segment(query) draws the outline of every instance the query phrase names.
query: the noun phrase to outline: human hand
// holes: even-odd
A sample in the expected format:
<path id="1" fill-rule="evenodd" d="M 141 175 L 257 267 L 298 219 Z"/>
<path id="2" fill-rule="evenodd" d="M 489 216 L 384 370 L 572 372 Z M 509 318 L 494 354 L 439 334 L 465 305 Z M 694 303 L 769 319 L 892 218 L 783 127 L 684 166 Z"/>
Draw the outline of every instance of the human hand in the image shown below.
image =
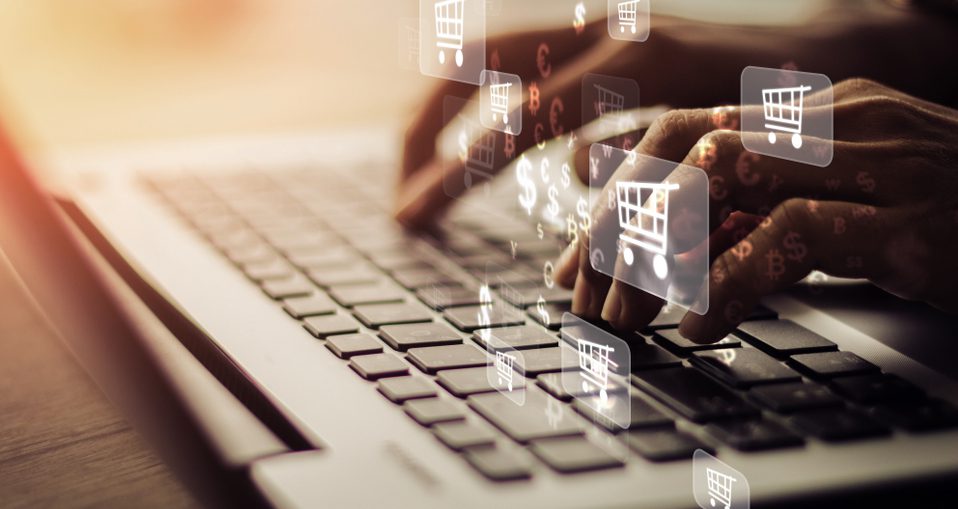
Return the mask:
<path id="1" fill-rule="evenodd" d="M 958 111 L 921 100 L 871 81 L 856 79 L 841 82 L 834 87 L 834 157 L 829 167 L 820 168 L 746 152 L 742 138 L 767 135 L 719 129 L 719 125 L 739 125 L 742 108 L 675 110 L 658 118 L 636 149 L 639 153 L 703 168 L 711 184 L 722 183 L 722 193 L 710 192 L 709 247 L 712 260 L 709 281 L 709 311 L 704 315 L 686 314 L 679 331 L 690 340 L 706 343 L 717 341 L 733 330 L 763 296 L 784 289 L 816 269 L 837 277 L 864 278 L 900 297 L 924 301 L 948 311 L 958 311 L 958 272 L 952 269 L 958 250 Z M 579 244 L 570 246 L 557 264 L 556 281 L 574 289 L 573 313 L 588 319 L 605 319 L 618 329 L 635 330 L 647 324 L 659 311 L 662 301 L 638 289 L 597 272 L 590 267 L 588 235 L 581 235 Z M 617 217 L 603 208 L 594 210 L 593 229 L 617 227 Z M 825 113 L 814 95 L 808 98 L 807 117 Z M 801 256 L 781 256 L 798 241 L 804 248 Z M 628 180 L 624 165 L 612 180 Z M 781 184 L 770 190 L 773 179 Z"/>

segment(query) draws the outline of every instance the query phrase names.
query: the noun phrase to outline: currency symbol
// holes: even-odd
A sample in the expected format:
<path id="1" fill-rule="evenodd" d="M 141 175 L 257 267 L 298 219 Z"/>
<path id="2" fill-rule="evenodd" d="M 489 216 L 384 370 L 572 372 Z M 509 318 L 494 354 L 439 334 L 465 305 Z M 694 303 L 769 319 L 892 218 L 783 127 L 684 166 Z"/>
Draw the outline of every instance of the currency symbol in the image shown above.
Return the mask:
<path id="1" fill-rule="evenodd" d="M 540 176 L 544 184 L 549 184 L 549 173 L 550 163 L 547 158 L 543 158 L 540 165 Z"/>
<path id="2" fill-rule="evenodd" d="M 497 49 L 492 52 L 490 59 L 490 69 L 494 71 L 499 71 L 501 68 L 501 61 L 498 49 Z"/>
<path id="3" fill-rule="evenodd" d="M 549 204 L 548 207 L 548 212 L 552 217 L 557 217 L 559 212 L 559 205 L 557 201 L 558 190 L 555 185 L 551 185 L 548 191 Z"/>
<path id="4" fill-rule="evenodd" d="M 781 72 L 778 78 L 778 84 L 784 88 L 793 87 L 797 85 L 797 76 L 792 72 Z M 783 71 L 796 71 L 798 68 L 797 64 L 793 61 L 789 61 L 782 65 L 781 67 Z"/>
<path id="5" fill-rule="evenodd" d="M 548 312 L 546 309 L 546 302 L 543 296 L 540 295 L 537 301 L 536 308 L 541 320 L 542 324 L 548 327 L 550 323 L 550 317 Z"/>
<path id="6" fill-rule="evenodd" d="M 563 188 L 568 189 L 571 183 L 570 176 L 571 168 L 568 163 L 563 163 L 561 170 L 561 181 Z"/>
<path id="7" fill-rule="evenodd" d="M 580 218 L 579 227 L 584 232 L 588 232 L 591 227 L 591 216 L 589 212 L 589 204 L 584 198 L 580 196 L 577 201 L 576 208 L 577 214 Z"/>
<path id="8" fill-rule="evenodd" d="M 704 170 L 708 170 L 713 166 L 717 159 L 717 149 L 710 139 L 703 138 L 696 146 L 699 152 L 697 161 L 697 165 Z"/>
<path id="9" fill-rule="evenodd" d="M 516 259 L 517 257 L 517 242 L 512 240 L 510 242 L 511 251 L 511 255 L 512 259 Z"/>
<path id="10" fill-rule="evenodd" d="M 768 269 L 766 273 L 767 277 L 772 280 L 776 281 L 785 273 L 784 256 L 777 250 L 774 249 L 765 254 L 768 265 Z"/>
<path id="11" fill-rule="evenodd" d="M 610 145 L 606 144 L 602 144 L 601 146 L 602 148 L 603 154 L 607 159 L 611 157 L 613 151 L 613 147 Z"/>
<path id="12" fill-rule="evenodd" d="M 605 263 L 605 259 L 604 254 L 599 248 L 593 248 L 590 254 L 590 262 L 592 267 L 597 269 Z"/>
<path id="13" fill-rule="evenodd" d="M 710 186 L 710 193 L 713 199 L 717 201 L 724 200 L 728 195 L 728 191 L 725 187 L 725 178 L 718 175 L 714 175 L 709 178 Z"/>
<path id="14" fill-rule="evenodd" d="M 543 123 L 537 123 L 534 129 L 534 138 L 538 149 L 542 150 L 545 148 L 544 129 Z"/>
<path id="15" fill-rule="evenodd" d="M 717 107 L 713 109 L 712 116 L 712 122 L 716 129 L 725 130 L 738 130 L 738 119 L 731 114 L 733 107 Z"/>
<path id="16" fill-rule="evenodd" d="M 801 262 L 807 254 L 807 248 L 803 242 L 801 242 L 801 236 L 796 232 L 789 232 L 784 239 L 784 247 L 789 251 L 788 258 L 797 262 Z"/>
<path id="17" fill-rule="evenodd" d="M 564 132 L 564 126 L 559 123 L 559 115 L 564 112 L 564 106 L 560 97 L 554 97 L 550 106 L 550 125 L 553 137 L 561 136 Z"/>
<path id="18" fill-rule="evenodd" d="M 823 283 L 828 280 L 828 276 L 820 271 L 812 271 L 807 278 L 808 288 L 809 292 L 815 295 L 820 295 L 823 291 L 823 287 L 821 283 Z"/>
<path id="19" fill-rule="evenodd" d="M 544 232 L 543 227 L 541 223 L 537 223 L 537 229 L 536 227 L 537 233 L 537 238 L 541 241 L 544 237 Z"/>
<path id="20" fill-rule="evenodd" d="M 590 174 L 592 180 L 598 180 L 599 176 L 599 159 L 590 157 L 589 159 L 590 163 Z"/>
<path id="21" fill-rule="evenodd" d="M 616 207 L 616 199 L 615 192 L 610 190 L 608 193 L 608 208 L 613 211 Z"/>
<path id="22" fill-rule="evenodd" d="M 858 219 L 862 217 L 869 216 L 874 216 L 876 212 L 875 208 L 871 206 L 864 205 L 852 209 L 852 214 L 853 218 Z"/>
<path id="23" fill-rule="evenodd" d="M 760 159 L 759 155 L 746 151 L 740 152 L 740 154 L 736 163 L 736 174 L 741 183 L 745 186 L 754 186 L 761 180 L 761 176 L 757 173 L 752 173 L 750 169 L 752 163 L 758 162 Z"/>
<path id="24" fill-rule="evenodd" d="M 573 215 L 569 214 L 566 219 L 567 219 L 567 235 L 566 240 L 571 244 L 575 244 L 578 240 L 578 226 Z"/>
<path id="25" fill-rule="evenodd" d="M 550 53 L 549 46 L 544 42 L 538 46 L 537 53 L 537 66 L 540 74 L 543 79 L 548 78 L 552 71 L 551 64 L 546 60 Z"/>
<path id="26" fill-rule="evenodd" d="M 522 158 L 517 168 L 517 180 L 522 189 L 519 198 L 519 203 L 527 212 L 531 217 L 536 200 L 536 188 L 529 175 L 532 170 L 532 165 L 526 158 Z"/>
<path id="27" fill-rule="evenodd" d="M 858 256 L 848 256 L 847 259 L 847 268 L 863 268 L 863 261 L 862 257 Z"/>
<path id="28" fill-rule="evenodd" d="M 583 2 L 578 2 L 575 7 L 575 17 L 573 21 L 573 26 L 577 35 L 581 34 L 584 31 L 585 23 L 586 8 Z"/>
<path id="29" fill-rule="evenodd" d="M 869 173 L 862 171 L 857 174 L 856 178 L 856 182 L 860 187 L 863 192 L 867 193 L 871 193 L 875 191 L 876 183 L 874 179 L 870 177 Z"/>
<path id="30" fill-rule="evenodd" d="M 554 267 L 552 262 L 547 260 L 544 265 L 543 269 L 543 273 L 544 283 L 547 289 L 551 289 L 554 288 L 554 277 L 553 279 Z"/>
<path id="31" fill-rule="evenodd" d="M 750 241 L 746 240 L 742 240 L 731 249 L 733 255 L 741 262 L 752 253 L 753 247 Z"/>
<path id="32" fill-rule="evenodd" d="M 841 180 L 837 178 L 828 178 L 825 182 L 826 188 L 830 191 L 835 191 L 839 188 L 841 184 Z"/>
<path id="33" fill-rule="evenodd" d="M 461 131 L 458 136 L 458 145 L 459 147 L 458 156 L 460 160 L 463 164 L 467 163 L 469 151 L 468 150 L 469 146 L 467 133 L 465 131 Z"/>
<path id="34" fill-rule="evenodd" d="M 807 207 L 810 213 L 815 214 L 817 215 L 819 206 L 819 202 L 816 200 L 808 200 L 807 203 Z"/>
<path id="35" fill-rule="evenodd" d="M 529 108 L 532 115 L 536 116 L 538 111 L 540 107 L 540 103 L 539 90 L 537 84 L 533 81 L 529 86 L 529 93 L 530 97 L 529 102 Z"/>
<path id="36" fill-rule="evenodd" d="M 833 219 L 834 229 L 834 234 L 839 235 L 843 234 L 847 228 L 845 219 L 841 217 L 837 217 Z"/>
<path id="37" fill-rule="evenodd" d="M 514 135 L 510 134 L 505 134 L 504 153 L 506 157 L 511 159 L 515 153 L 515 142 Z"/>
<path id="38" fill-rule="evenodd" d="M 744 306 L 741 301 L 735 300 L 731 300 L 727 305 L 724 311 L 724 315 L 727 321 L 731 324 L 740 324 L 744 319 Z M 731 352 L 732 349 L 725 350 L 731 355 L 725 359 L 729 363 L 734 360 L 735 352 Z"/>
<path id="39" fill-rule="evenodd" d="M 769 185 L 768 190 L 769 192 L 773 192 L 783 184 L 784 180 L 777 175 L 773 175 L 772 180 Z"/>
<path id="40" fill-rule="evenodd" d="M 722 283 L 726 279 L 727 275 L 727 271 L 717 265 L 712 268 L 711 272 L 711 276 L 714 284 L 718 285 Z"/>

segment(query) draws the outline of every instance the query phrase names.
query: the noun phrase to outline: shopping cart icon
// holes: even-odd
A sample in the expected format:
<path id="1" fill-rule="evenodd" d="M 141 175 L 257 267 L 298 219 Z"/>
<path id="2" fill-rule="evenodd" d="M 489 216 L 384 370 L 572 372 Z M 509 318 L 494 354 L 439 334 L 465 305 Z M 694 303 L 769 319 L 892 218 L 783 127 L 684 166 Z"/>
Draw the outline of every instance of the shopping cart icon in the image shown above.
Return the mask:
<path id="1" fill-rule="evenodd" d="M 515 361 L 515 357 L 502 351 L 496 351 L 496 367 L 499 384 L 505 384 L 510 393 L 513 389 L 513 368 Z"/>
<path id="2" fill-rule="evenodd" d="M 420 32 L 416 27 L 406 26 L 404 28 L 407 50 L 406 54 L 407 64 L 413 64 L 419 60 L 419 46 Z"/>
<path id="3" fill-rule="evenodd" d="M 607 392 L 609 373 L 609 367 L 610 361 L 609 354 L 615 350 L 612 347 L 583 339 L 579 338 L 577 341 L 577 345 L 579 360 L 579 366 L 582 370 L 581 374 L 584 379 L 582 383 L 582 391 L 589 392 L 589 383 L 599 388 L 600 399 L 604 401 L 608 398 Z"/>
<path id="4" fill-rule="evenodd" d="M 444 65 L 446 58 L 444 49 L 455 50 L 455 61 L 458 68 L 463 66 L 463 54 L 462 50 L 464 30 L 464 6 L 465 0 L 438 0 L 435 5 L 435 15 L 437 46 L 439 50 L 439 63 Z"/>
<path id="5" fill-rule="evenodd" d="M 804 93 L 811 90 L 810 86 L 765 89 L 762 90 L 765 121 L 765 127 L 770 130 L 768 137 L 770 144 L 775 144 L 777 139 L 776 131 L 787 133 L 792 133 L 791 140 L 793 147 L 797 149 L 802 146 L 801 132 L 802 128 Z"/>
<path id="6" fill-rule="evenodd" d="M 667 246 L 669 192 L 679 189 L 679 185 L 671 183 L 644 183 L 621 181 L 616 183 L 619 223 L 623 231 L 619 237 L 623 243 L 622 248 L 623 258 L 626 264 L 630 266 L 634 263 L 634 254 L 629 246 L 636 246 L 653 253 L 653 270 L 658 279 L 664 279 L 668 274 L 668 265 L 665 257 Z"/>
<path id="7" fill-rule="evenodd" d="M 706 468 L 707 480 L 707 488 L 710 499 L 710 505 L 714 507 L 718 504 L 726 509 L 730 509 L 731 501 L 732 483 L 737 481 L 735 478 L 717 471 L 711 468 Z"/>
<path id="8" fill-rule="evenodd" d="M 602 117 L 606 115 L 620 113 L 624 110 L 625 96 L 612 90 L 600 85 L 594 85 L 596 92 L 595 110 L 598 117 Z"/>
<path id="9" fill-rule="evenodd" d="M 465 163 L 464 184 L 466 188 L 471 188 L 473 184 L 473 179 L 476 175 L 481 181 L 482 179 L 489 180 L 493 175 L 495 143 L 496 139 L 495 134 L 491 132 L 484 135 L 475 143 L 469 147 Z"/>
<path id="10" fill-rule="evenodd" d="M 629 0 L 631 1 L 619 2 L 618 5 L 618 15 L 620 32 L 624 33 L 626 28 L 630 28 L 631 33 L 634 34 L 637 32 L 637 7 L 640 0 Z"/>
<path id="11" fill-rule="evenodd" d="M 504 83 L 502 84 L 493 84 L 489 86 L 490 96 L 490 108 L 492 113 L 492 117 L 494 122 L 498 121 L 498 115 L 502 115 L 503 124 L 508 125 L 509 91 L 513 83 Z"/>

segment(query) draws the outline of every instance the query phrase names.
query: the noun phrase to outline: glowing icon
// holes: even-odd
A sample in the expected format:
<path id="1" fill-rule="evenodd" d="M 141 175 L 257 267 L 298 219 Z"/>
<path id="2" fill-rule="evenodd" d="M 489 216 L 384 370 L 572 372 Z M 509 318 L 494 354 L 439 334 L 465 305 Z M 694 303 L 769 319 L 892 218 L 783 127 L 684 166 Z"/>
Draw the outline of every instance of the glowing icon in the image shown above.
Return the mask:
<path id="1" fill-rule="evenodd" d="M 610 114 L 621 113 L 624 108 L 625 99 L 624 95 L 597 84 L 594 86 L 597 92 L 595 106 L 597 116 L 602 117 Z M 603 123 L 610 122 L 607 118 Z"/>
<path id="2" fill-rule="evenodd" d="M 637 15 L 638 5 L 640 0 L 630 0 L 628 1 L 618 3 L 618 15 L 620 32 L 625 32 L 626 28 L 630 28 L 631 33 L 634 34 L 637 32 L 636 23 L 637 25 Z"/>
<path id="3" fill-rule="evenodd" d="M 707 480 L 707 486 L 711 507 L 721 506 L 725 509 L 730 509 L 732 501 L 732 484 L 737 481 L 734 477 L 722 473 L 711 468 L 706 468 Z"/>
<path id="4" fill-rule="evenodd" d="M 473 175 L 478 176 L 480 180 L 492 178 L 494 164 L 495 133 L 487 133 L 480 138 L 477 142 L 467 147 L 467 137 L 460 136 L 460 150 L 465 149 L 466 154 L 465 163 L 464 184 L 467 188 L 471 188 L 473 181 Z"/>
<path id="5" fill-rule="evenodd" d="M 502 351 L 496 351 L 496 369 L 498 376 L 498 382 L 500 385 L 505 384 L 510 393 L 513 389 L 513 368 L 515 360 L 515 357 Z"/>
<path id="6" fill-rule="evenodd" d="M 804 93 L 811 90 L 811 86 L 799 86 L 797 87 L 762 89 L 765 122 L 765 127 L 770 130 L 768 137 L 769 143 L 775 144 L 777 140 L 776 131 L 792 134 L 791 143 L 796 150 L 803 146 L 801 137 L 803 112 Z"/>
<path id="7" fill-rule="evenodd" d="M 508 113 L 509 103 L 509 88 L 514 84 L 510 83 L 504 83 L 500 84 L 493 84 L 489 86 L 490 96 L 490 101 L 493 120 L 495 123 L 498 119 L 498 115 L 501 115 L 503 124 L 508 125 L 509 121 Z"/>
<path id="8" fill-rule="evenodd" d="M 445 49 L 455 50 L 455 59 L 457 67 L 463 67 L 463 57 L 464 9 L 465 0 L 440 0 L 435 3 L 436 44 L 440 51 L 438 56 L 440 64 L 444 64 L 446 59 L 445 54 Z"/>
<path id="9" fill-rule="evenodd" d="M 607 391 L 609 374 L 609 354 L 615 350 L 612 347 L 583 339 L 579 338 L 577 342 L 579 361 L 579 367 L 583 370 L 581 374 L 584 379 L 582 386 L 583 391 L 589 392 L 589 382 L 600 389 L 600 399 L 604 401 L 608 399 Z"/>
<path id="10" fill-rule="evenodd" d="M 669 192 L 679 188 L 679 184 L 663 183 L 641 183 L 620 181 L 616 183 L 619 223 L 623 231 L 619 237 L 623 244 L 622 252 L 625 263 L 630 266 L 634 263 L 634 255 L 629 245 L 639 247 L 653 253 L 653 270 L 658 279 L 665 279 L 668 274 L 668 266 L 665 256 L 667 251 L 668 205 Z"/>

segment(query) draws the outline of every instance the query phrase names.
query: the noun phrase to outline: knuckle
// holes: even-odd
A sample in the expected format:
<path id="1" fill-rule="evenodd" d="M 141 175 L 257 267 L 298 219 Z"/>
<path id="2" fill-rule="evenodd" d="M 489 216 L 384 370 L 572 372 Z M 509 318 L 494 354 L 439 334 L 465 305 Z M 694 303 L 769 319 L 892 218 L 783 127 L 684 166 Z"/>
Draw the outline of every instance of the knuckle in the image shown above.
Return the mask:
<path id="1" fill-rule="evenodd" d="M 790 198 L 779 205 L 773 212 L 772 217 L 773 223 L 782 228 L 791 230 L 806 231 L 811 221 L 811 215 L 808 200 L 800 198 Z"/>
<path id="2" fill-rule="evenodd" d="M 841 91 L 851 93 L 866 93 L 876 91 L 884 88 L 884 86 L 877 82 L 867 78 L 857 77 L 844 80 L 834 87 Z"/>

